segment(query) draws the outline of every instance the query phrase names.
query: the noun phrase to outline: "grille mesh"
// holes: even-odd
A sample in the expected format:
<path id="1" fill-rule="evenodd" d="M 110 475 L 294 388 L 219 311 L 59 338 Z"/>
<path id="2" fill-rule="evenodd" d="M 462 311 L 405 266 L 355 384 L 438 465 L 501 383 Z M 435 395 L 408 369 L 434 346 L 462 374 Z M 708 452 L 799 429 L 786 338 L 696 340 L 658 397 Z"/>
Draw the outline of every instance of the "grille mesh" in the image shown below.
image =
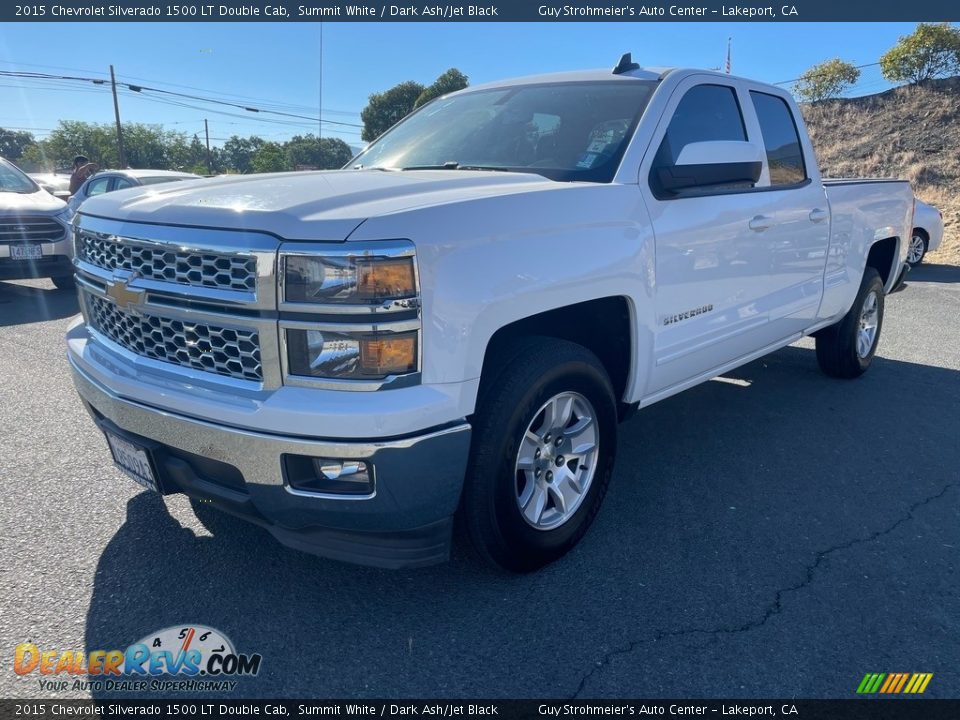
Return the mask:
<path id="1" fill-rule="evenodd" d="M 133 271 L 143 278 L 192 286 L 231 290 L 252 291 L 256 290 L 256 258 L 249 257 L 186 251 L 167 250 L 158 245 L 136 244 L 122 239 L 118 241 L 87 232 L 80 232 L 77 251 L 80 257 L 91 264 L 108 270 L 121 269 Z"/>
<path id="2" fill-rule="evenodd" d="M 113 303 L 93 295 L 88 295 L 91 325 L 99 332 L 133 353 L 160 361 L 240 379 L 263 381 L 259 335 L 256 331 L 225 328 L 153 316 L 129 313 L 120 309 Z"/>

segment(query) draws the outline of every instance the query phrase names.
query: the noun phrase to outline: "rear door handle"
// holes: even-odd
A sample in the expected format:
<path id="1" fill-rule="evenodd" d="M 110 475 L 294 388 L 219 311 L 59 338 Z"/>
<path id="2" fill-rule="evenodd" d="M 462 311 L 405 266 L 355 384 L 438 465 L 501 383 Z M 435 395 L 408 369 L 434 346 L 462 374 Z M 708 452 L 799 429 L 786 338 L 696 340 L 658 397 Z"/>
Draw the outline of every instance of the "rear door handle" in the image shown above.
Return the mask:
<path id="1" fill-rule="evenodd" d="M 749 229 L 759 232 L 766 230 L 774 225 L 774 220 L 772 217 L 764 215 L 758 215 L 749 220 Z"/>
<path id="2" fill-rule="evenodd" d="M 808 217 L 811 222 L 817 223 L 822 222 L 828 219 L 829 213 L 825 210 L 820 208 L 816 208 L 811 210 Z"/>

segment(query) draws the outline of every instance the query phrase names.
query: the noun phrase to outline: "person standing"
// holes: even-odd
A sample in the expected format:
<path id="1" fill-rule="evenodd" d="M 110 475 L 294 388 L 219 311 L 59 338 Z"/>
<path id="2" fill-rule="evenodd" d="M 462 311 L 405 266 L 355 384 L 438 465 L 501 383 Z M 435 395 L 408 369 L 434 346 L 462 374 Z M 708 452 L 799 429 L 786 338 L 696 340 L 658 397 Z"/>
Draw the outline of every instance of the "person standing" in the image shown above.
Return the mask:
<path id="1" fill-rule="evenodd" d="M 75 194 L 86 180 L 95 173 L 99 169 L 97 165 L 89 160 L 86 156 L 78 155 L 73 160 L 72 170 L 69 187 L 69 192 L 72 197 Z"/>

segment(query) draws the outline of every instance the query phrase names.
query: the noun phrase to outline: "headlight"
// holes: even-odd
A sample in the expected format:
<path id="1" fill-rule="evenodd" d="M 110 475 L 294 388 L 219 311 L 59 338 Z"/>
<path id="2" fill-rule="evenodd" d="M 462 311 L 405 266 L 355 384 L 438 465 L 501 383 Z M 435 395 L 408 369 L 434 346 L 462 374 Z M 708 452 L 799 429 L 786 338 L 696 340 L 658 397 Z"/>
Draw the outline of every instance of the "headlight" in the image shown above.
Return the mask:
<path id="1" fill-rule="evenodd" d="M 387 301 L 414 298 L 417 293 L 413 257 L 330 256 L 286 255 L 283 259 L 284 301 L 295 303 L 347 304 L 369 305 L 380 304 Z"/>
<path id="2" fill-rule="evenodd" d="M 354 332 L 285 328 L 289 373 L 296 376 L 336 379 L 372 380 L 415 372 L 418 364 L 418 335 L 417 331 L 385 332 L 377 330 Z"/>

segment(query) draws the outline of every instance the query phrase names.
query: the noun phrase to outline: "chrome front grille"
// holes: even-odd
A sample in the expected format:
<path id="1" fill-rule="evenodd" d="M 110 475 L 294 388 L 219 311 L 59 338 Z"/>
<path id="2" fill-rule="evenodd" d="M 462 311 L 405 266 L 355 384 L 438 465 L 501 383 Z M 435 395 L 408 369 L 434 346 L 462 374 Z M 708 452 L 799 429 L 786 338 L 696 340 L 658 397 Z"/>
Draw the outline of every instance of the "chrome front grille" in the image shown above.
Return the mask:
<path id="1" fill-rule="evenodd" d="M 104 270 L 128 270 L 145 279 L 198 287 L 251 292 L 256 291 L 257 277 L 257 262 L 255 256 L 239 254 L 222 254 L 185 249 L 92 232 L 80 231 L 77 244 L 77 254 L 80 259 Z"/>
<path id="2" fill-rule="evenodd" d="M 243 380 L 263 381 L 263 371 L 259 333 L 254 330 L 222 327 L 205 322 L 196 322 L 166 318 L 144 313 L 132 313 L 121 309 L 111 301 L 92 294 L 87 294 L 88 321 L 95 330 L 132 353 L 160 361 Z"/>
<path id="3" fill-rule="evenodd" d="M 52 218 L 41 216 L 19 216 L 0 218 L 0 243 L 10 243 L 28 241 L 55 241 L 61 239 L 65 233 L 64 227 Z"/>

